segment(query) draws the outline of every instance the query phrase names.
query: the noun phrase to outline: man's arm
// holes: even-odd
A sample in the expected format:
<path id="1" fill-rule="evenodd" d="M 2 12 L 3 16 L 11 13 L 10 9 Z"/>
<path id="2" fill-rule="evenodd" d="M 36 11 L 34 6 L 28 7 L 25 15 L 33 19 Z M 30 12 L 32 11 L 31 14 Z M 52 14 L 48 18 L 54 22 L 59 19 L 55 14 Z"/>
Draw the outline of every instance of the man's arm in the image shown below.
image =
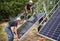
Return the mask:
<path id="1" fill-rule="evenodd" d="M 18 39 L 17 27 L 15 25 L 14 27 L 14 31 L 17 39 Z"/>
<path id="2" fill-rule="evenodd" d="M 31 5 L 30 10 L 32 14 L 33 12 L 33 7 Z"/>
<path id="3" fill-rule="evenodd" d="M 27 6 L 25 6 L 25 13 L 28 14 Z"/>

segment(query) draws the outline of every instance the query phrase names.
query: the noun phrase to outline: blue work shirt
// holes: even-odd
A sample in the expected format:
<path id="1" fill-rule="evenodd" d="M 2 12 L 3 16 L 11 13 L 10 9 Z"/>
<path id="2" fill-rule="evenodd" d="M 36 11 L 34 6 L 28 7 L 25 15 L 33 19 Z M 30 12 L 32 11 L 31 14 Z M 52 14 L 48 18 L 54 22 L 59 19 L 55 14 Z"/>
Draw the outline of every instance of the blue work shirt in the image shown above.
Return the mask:
<path id="1" fill-rule="evenodd" d="M 18 22 L 16 21 L 10 21 L 6 27 L 7 28 L 11 29 L 12 26 L 16 26 L 17 28 Z"/>

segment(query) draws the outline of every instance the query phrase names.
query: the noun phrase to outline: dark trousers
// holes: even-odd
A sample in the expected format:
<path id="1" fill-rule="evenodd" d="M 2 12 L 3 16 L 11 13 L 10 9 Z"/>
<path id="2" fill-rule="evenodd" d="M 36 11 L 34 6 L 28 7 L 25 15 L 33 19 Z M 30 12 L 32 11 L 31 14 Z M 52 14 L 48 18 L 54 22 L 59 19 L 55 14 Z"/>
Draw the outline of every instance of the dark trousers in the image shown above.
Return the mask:
<path id="1" fill-rule="evenodd" d="M 29 14 L 31 13 L 27 14 L 25 12 L 24 17 L 25 21 L 26 20 L 30 18 L 33 14 Z"/>
<path id="2" fill-rule="evenodd" d="M 28 19 L 28 14 L 24 14 L 24 18 L 25 20 Z"/>
<path id="3" fill-rule="evenodd" d="M 42 28 L 41 24 L 38 28 L 38 33 L 40 30 L 41 26 Z"/>

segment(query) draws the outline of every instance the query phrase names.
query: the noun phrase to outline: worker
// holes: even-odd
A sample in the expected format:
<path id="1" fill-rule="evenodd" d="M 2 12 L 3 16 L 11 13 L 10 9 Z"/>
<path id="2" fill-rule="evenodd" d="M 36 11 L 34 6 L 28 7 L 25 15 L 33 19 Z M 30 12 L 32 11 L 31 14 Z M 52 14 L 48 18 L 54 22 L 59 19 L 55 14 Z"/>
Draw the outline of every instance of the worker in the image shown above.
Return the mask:
<path id="1" fill-rule="evenodd" d="M 19 17 L 17 18 L 15 19 L 17 20 L 11 21 L 5 26 L 5 30 L 7 34 L 8 38 L 8 41 L 13 41 L 14 39 L 14 32 L 18 41 L 18 38 L 17 27 L 19 23 L 21 20 Z M 11 30 L 11 28 L 12 28 L 12 29 Z"/>
<path id="2" fill-rule="evenodd" d="M 29 3 L 26 4 L 24 8 L 25 10 L 25 17 L 24 15 L 25 21 L 28 17 L 28 14 L 30 11 L 31 15 L 33 13 L 33 9 L 32 4 L 33 6 L 33 2 L 34 1 L 30 0 Z"/>
<path id="3" fill-rule="evenodd" d="M 41 28 L 43 25 L 44 24 L 40 24 L 43 20 L 44 19 L 44 15 L 39 21 L 40 26 L 39 24 L 38 31 L 37 35 L 40 35 L 39 32 Z"/>

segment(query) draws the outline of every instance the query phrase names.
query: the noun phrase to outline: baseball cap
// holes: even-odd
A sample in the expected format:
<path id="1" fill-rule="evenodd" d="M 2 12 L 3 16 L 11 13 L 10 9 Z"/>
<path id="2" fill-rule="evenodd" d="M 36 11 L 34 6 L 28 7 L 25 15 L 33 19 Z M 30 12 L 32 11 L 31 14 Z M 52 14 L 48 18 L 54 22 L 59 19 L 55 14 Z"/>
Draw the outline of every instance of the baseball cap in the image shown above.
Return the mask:
<path id="1" fill-rule="evenodd" d="M 19 17 L 17 18 L 15 19 L 17 20 L 21 20 L 21 18 Z"/>
<path id="2" fill-rule="evenodd" d="M 31 0 L 29 2 L 33 3 L 33 1 Z"/>

